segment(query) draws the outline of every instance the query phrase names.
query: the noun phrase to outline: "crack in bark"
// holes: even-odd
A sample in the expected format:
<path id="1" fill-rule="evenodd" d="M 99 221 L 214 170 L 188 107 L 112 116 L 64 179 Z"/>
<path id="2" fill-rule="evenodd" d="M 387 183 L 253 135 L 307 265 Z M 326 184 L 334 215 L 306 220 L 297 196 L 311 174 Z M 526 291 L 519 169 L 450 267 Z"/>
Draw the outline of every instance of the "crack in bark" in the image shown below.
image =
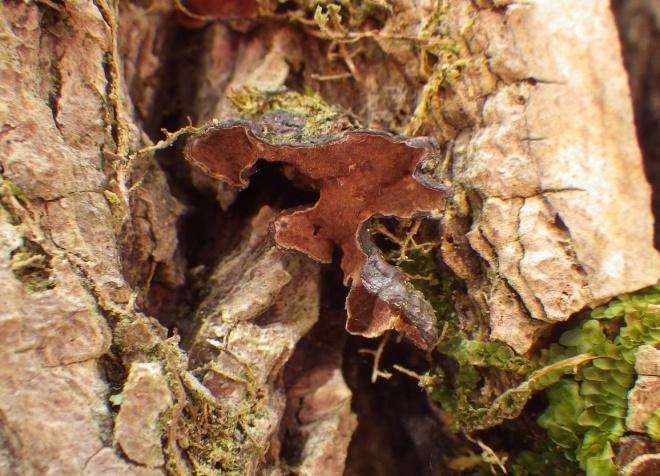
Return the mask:
<path id="1" fill-rule="evenodd" d="M 102 451 L 107 448 L 109 447 L 102 445 L 101 446 L 98 450 L 97 450 L 90 456 L 88 457 L 83 465 L 83 469 L 82 470 L 83 474 L 86 473 L 87 468 L 91 460 L 95 457 Z"/>
<path id="2" fill-rule="evenodd" d="M 495 274 L 518 299 L 518 301 L 521 305 L 521 309 L 526 313 L 528 318 L 534 319 L 533 315 L 528 306 L 527 300 L 523 295 L 521 290 L 519 290 L 517 285 L 512 281 L 512 277 L 501 274 L 500 269 L 501 262 L 499 254 L 497 252 L 497 247 L 489 240 L 488 236 L 483 233 L 479 230 L 480 236 L 488 245 L 492 251 L 497 267 Z M 516 263 L 517 276 L 525 286 L 528 292 L 547 317 L 547 314 L 542 303 L 532 290 L 523 275 L 521 268 L 521 264 L 524 257 L 525 249 L 519 239 L 514 242 L 519 246 L 520 256 Z M 520 211 L 524 205 L 524 202 L 518 207 L 517 214 L 517 222 L 516 229 L 519 229 L 520 217 Z M 485 258 L 484 261 L 488 262 Z"/>
<path id="3" fill-rule="evenodd" d="M 51 111 L 55 127 L 59 130 L 60 136 L 64 139 L 62 127 L 58 119 L 59 109 L 59 101 L 61 97 L 62 89 L 61 83 L 62 79 L 61 72 L 58 66 L 57 62 L 51 62 L 49 69 L 50 80 L 51 86 L 48 95 L 48 105 Z"/>
<path id="4" fill-rule="evenodd" d="M 521 242 L 520 226 L 521 222 L 520 214 L 527 200 L 523 198 L 523 202 L 517 211 L 516 218 L 516 242 L 520 246 L 521 254 L 516 264 L 518 275 L 529 291 L 532 297 L 543 313 L 543 317 L 547 318 L 548 314 L 543 301 L 535 294 L 524 275 L 522 268 L 522 264 L 525 258 L 526 250 L 525 246 Z M 533 318 L 534 318 L 533 314 L 528 307 L 525 299 L 520 294 L 520 302 L 527 313 Z"/>
<path id="5" fill-rule="evenodd" d="M 588 190 L 577 187 L 565 187 L 567 188 L 547 189 L 541 190 L 528 195 L 490 195 L 486 196 L 481 193 L 482 198 L 489 199 L 509 200 L 516 199 L 521 199 L 525 200 L 527 199 L 540 197 L 541 198 L 545 197 L 547 194 L 551 194 L 567 192 L 583 192 L 588 193 Z"/>
<path id="6" fill-rule="evenodd" d="M 103 195 L 102 191 L 100 186 L 99 189 L 92 189 L 74 190 L 61 195 L 57 196 L 53 198 L 46 199 L 42 199 L 44 203 L 52 203 L 80 194 L 98 194 Z"/>
<path id="7" fill-rule="evenodd" d="M 118 48 L 116 16 L 115 12 L 111 11 L 111 7 L 107 4 L 105 0 L 93 0 L 93 2 L 107 26 L 110 32 L 111 49 L 106 54 L 106 59 L 103 70 L 105 74 L 107 87 L 105 96 L 110 104 L 113 113 L 114 119 L 110 125 L 115 143 L 115 152 L 122 157 L 127 157 L 129 152 L 129 143 L 127 127 L 127 123 L 121 101 L 122 94 L 121 85 L 121 74 L 119 64 L 120 58 Z"/>
<path id="8" fill-rule="evenodd" d="M 9 475 L 17 475 L 29 474 L 27 470 L 24 466 L 26 459 L 23 455 L 24 451 L 23 450 L 24 447 L 18 434 L 10 428 L 9 423 L 4 411 L 0 407 L 0 450 L 4 450 L 0 454 L 8 457 L 9 468 L 18 469 L 16 473 L 10 472 Z"/>

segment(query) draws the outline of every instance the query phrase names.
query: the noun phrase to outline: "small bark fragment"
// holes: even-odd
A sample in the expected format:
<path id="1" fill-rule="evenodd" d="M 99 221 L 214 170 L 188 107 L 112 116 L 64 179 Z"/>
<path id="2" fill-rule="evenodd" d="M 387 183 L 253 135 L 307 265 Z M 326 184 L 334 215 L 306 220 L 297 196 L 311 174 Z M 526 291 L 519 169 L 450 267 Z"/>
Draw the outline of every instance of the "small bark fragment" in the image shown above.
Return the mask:
<path id="1" fill-rule="evenodd" d="M 649 454 L 660 453 L 660 443 L 653 442 L 647 437 L 636 435 L 631 436 L 626 436 L 621 439 L 618 444 L 617 463 L 618 467 L 623 467 L 630 463 L 635 459 L 640 456 Z"/>
<path id="2" fill-rule="evenodd" d="M 325 376 L 324 382 L 315 387 L 308 388 L 308 393 L 300 397 L 301 405 L 298 414 L 301 435 L 305 442 L 302 449 L 301 456 L 300 474 L 309 475 L 334 475 L 341 474 L 344 469 L 348 447 L 352 435 L 357 425 L 357 419 L 351 411 L 351 392 L 344 381 L 339 368 L 323 369 Z"/>
<path id="3" fill-rule="evenodd" d="M 622 476 L 651 476 L 660 474 L 660 454 L 646 454 L 637 458 L 624 468 L 622 472 Z"/>
<path id="4" fill-rule="evenodd" d="M 163 466 L 164 460 L 161 444 L 161 430 L 159 422 L 159 416 L 172 405 L 172 398 L 160 364 L 156 363 L 133 363 L 129 372 L 129 376 L 121 394 L 122 398 L 120 410 L 115 420 L 114 436 L 118 444 L 131 461 L 149 467 Z"/>
<path id="5" fill-rule="evenodd" d="M 652 376 L 639 376 L 633 389 L 629 392 L 628 399 L 628 413 L 626 421 L 626 425 L 629 430 L 641 433 L 646 431 L 645 426 L 655 410 L 660 407 L 660 377 Z"/>
<path id="6" fill-rule="evenodd" d="M 660 376 L 660 350 L 657 349 L 650 345 L 643 345 L 638 348 L 635 357 L 635 370 L 639 375 Z"/>
<path id="7" fill-rule="evenodd" d="M 646 433 L 646 424 L 653 414 L 656 409 L 660 407 L 660 351 L 649 345 L 639 347 L 635 356 L 635 369 L 639 375 L 634 386 L 628 395 L 628 413 L 626 421 L 626 425 L 629 430 L 641 433 Z"/>

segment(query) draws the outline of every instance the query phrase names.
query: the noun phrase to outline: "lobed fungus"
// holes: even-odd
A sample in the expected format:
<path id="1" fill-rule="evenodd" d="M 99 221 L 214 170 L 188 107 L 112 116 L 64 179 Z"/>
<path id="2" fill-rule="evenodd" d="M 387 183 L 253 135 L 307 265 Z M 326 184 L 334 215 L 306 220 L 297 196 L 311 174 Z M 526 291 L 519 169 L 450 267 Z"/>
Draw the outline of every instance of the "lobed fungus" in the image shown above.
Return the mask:
<path id="1" fill-rule="evenodd" d="M 337 135 L 319 137 L 310 142 L 275 143 L 264 136 L 272 137 L 278 127 L 288 122 L 279 116 L 266 127 L 250 122 L 228 122 L 211 125 L 189 140 L 184 151 L 186 159 L 210 176 L 241 189 L 248 186 L 250 173 L 259 159 L 283 164 L 291 178 L 318 191 L 320 199 L 310 207 L 283 211 L 274 221 L 272 225 L 275 243 L 282 248 L 301 252 L 320 263 L 331 263 L 334 244 L 342 250 L 341 267 L 344 274 L 344 285 L 351 285 L 346 304 L 348 318 L 346 327 L 349 332 L 374 338 L 389 329 L 396 329 L 421 348 L 430 348 L 436 339 L 436 318 L 432 307 L 420 292 L 407 282 L 404 272 L 387 262 L 379 249 L 371 240 L 366 224 L 374 217 L 394 217 L 405 219 L 422 216 L 437 217 L 444 205 L 445 195 L 442 187 L 419 174 L 420 165 L 436 156 L 437 149 L 433 140 L 426 138 L 400 138 L 368 130 L 347 131 Z"/>

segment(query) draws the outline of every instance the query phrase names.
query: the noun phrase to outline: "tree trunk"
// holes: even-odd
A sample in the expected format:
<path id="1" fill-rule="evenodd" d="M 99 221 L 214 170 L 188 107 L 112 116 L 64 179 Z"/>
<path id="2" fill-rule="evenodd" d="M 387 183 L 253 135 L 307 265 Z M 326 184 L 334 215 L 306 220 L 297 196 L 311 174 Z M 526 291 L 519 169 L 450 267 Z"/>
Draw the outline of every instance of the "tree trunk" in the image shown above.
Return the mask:
<path id="1" fill-rule="evenodd" d="M 507 0 L 213 1 L 11 0 L 0 4 L 0 395 L 0 474 L 141 474 L 433 474 L 656 474 L 660 464 L 660 258 L 655 248 L 651 194 L 637 140 L 630 91 L 613 13 L 605 0 Z M 646 157 L 654 158 L 658 59 L 650 42 L 659 32 L 654 1 L 614 2 L 631 79 L 639 137 Z M 657 162 L 645 163 L 650 177 L 656 177 Z"/>

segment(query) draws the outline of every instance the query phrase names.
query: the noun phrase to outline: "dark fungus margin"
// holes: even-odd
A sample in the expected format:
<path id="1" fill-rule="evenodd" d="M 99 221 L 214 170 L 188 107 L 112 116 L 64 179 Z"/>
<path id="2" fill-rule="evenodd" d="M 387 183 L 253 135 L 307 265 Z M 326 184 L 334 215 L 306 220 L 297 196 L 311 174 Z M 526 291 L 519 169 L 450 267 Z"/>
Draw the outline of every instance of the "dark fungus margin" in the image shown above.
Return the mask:
<path id="1" fill-rule="evenodd" d="M 319 191 L 319 200 L 309 208 L 283 211 L 273 222 L 274 240 L 282 248 L 299 251 L 322 263 L 331 263 L 333 246 L 338 245 L 343 253 L 341 261 L 345 285 L 352 285 L 345 305 L 348 313 L 347 331 L 367 337 L 374 337 L 389 329 L 396 329 L 422 348 L 429 348 L 437 338 L 433 309 L 409 283 L 399 269 L 387 263 L 378 249 L 371 241 L 365 225 L 372 217 L 382 216 L 406 219 L 421 216 L 438 217 L 445 204 L 445 188 L 417 176 L 419 166 L 437 155 L 437 147 L 431 138 L 400 138 L 377 132 L 365 130 L 350 131 L 304 143 L 273 144 L 263 138 L 260 126 L 249 122 L 228 122 L 211 125 L 189 140 L 184 151 L 185 158 L 210 176 L 237 187 L 246 188 L 249 182 L 248 174 L 259 159 L 286 164 L 298 180 Z"/>

